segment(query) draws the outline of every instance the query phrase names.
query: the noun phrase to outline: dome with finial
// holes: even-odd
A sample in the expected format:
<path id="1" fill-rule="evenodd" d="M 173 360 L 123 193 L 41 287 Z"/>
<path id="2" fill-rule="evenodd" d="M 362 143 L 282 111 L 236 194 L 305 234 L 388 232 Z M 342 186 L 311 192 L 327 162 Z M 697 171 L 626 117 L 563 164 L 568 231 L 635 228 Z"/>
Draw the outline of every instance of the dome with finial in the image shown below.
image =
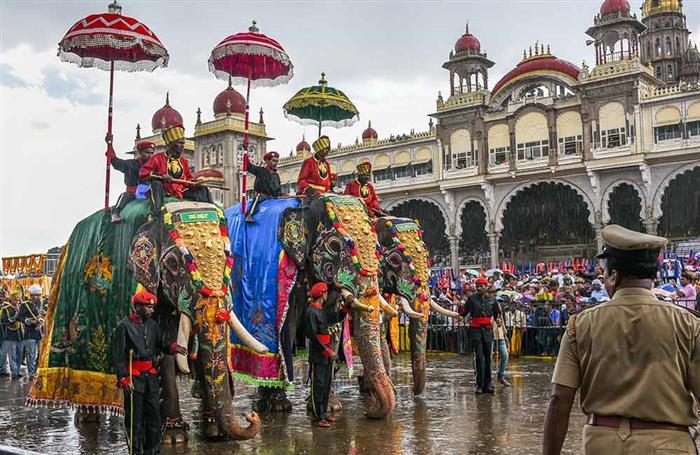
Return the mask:
<path id="1" fill-rule="evenodd" d="M 600 16 L 602 17 L 611 14 L 621 12 L 630 13 L 630 6 L 627 0 L 605 0 L 600 8 Z"/>
<path id="2" fill-rule="evenodd" d="M 169 91 L 166 95 L 165 105 L 154 113 L 151 123 L 153 132 L 175 125 L 183 125 L 183 119 L 180 113 L 175 109 L 170 106 L 169 101 Z"/>
<path id="3" fill-rule="evenodd" d="M 368 122 L 368 127 L 364 130 L 362 134 L 362 138 L 363 142 L 372 139 L 376 139 L 378 138 L 378 134 L 375 129 L 373 129 L 371 125 L 371 121 Z"/>
<path id="4" fill-rule="evenodd" d="M 465 32 L 457 41 L 455 45 L 455 52 L 458 53 L 464 52 L 475 53 L 480 53 L 480 43 L 478 39 L 473 35 L 469 31 L 469 26 L 467 22 Z"/>
<path id="5" fill-rule="evenodd" d="M 229 77 L 229 84 L 227 88 L 217 95 L 213 103 L 213 109 L 215 116 L 220 114 L 235 113 L 245 114 L 245 110 L 246 102 L 244 97 L 232 87 L 231 79 Z"/>
<path id="6" fill-rule="evenodd" d="M 303 137 L 301 142 L 296 146 L 296 151 L 297 153 L 302 152 L 310 152 L 311 148 L 309 144 L 305 141 L 305 137 Z"/>

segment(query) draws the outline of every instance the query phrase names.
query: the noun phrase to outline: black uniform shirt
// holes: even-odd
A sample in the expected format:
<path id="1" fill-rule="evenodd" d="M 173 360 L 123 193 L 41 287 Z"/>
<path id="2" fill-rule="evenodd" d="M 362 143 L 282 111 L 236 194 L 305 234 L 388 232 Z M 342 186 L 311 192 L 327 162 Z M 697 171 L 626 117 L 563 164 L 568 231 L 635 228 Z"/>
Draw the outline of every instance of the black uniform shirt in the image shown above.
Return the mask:
<path id="1" fill-rule="evenodd" d="M 37 320 L 43 316 L 43 305 L 41 301 L 34 302 L 30 300 L 22 303 L 20 309 L 20 314 L 19 319 L 24 325 L 24 339 L 31 340 L 40 340 L 43 335 L 43 325 L 30 321 L 33 319 L 37 319 Z"/>
<path id="2" fill-rule="evenodd" d="M 143 162 L 137 159 L 121 159 L 117 157 L 112 157 L 111 162 L 113 167 L 124 174 L 124 182 L 127 187 L 136 187 L 139 183 L 139 172 Z"/>
<path id="3" fill-rule="evenodd" d="M 268 197 L 279 197 L 282 195 L 281 190 L 281 181 L 278 173 L 269 170 L 265 167 L 259 166 L 249 163 L 247 170 L 256 177 L 254 188 L 256 192 Z"/>
<path id="4" fill-rule="evenodd" d="M 330 363 L 332 354 L 337 353 L 339 345 L 342 328 L 342 322 L 346 313 L 339 310 L 326 308 L 322 309 L 316 308 L 310 305 L 307 309 L 306 314 L 306 321 L 307 337 L 310 341 L 309 346 L 309 362 L 326 364 Z"/>
<path id="5" fill-rule="evenodd" d="M 3 339 L 9 341 L 23 341 L 23 325 L 20 320 L 20 314 L 19 307 L 14 306 L 7 301 L 0 310 L 0 325 L 4 335 Z"/>
<path id="6" fill-rule="evenodd" d="M 495 318 L 499 316 L 501 312 L 496 300 L 492 297 L 486 297 L 478 293 L 474 293 L 469 296 L 465 305 L 459 309 L 459 314 L 465 318 L 468 314 L 473 318 L 480 318 L 484 317 L 489 318 Z M 493 329 L 486 326 L 477 328 L 471 327 L 469 331 L 471 339 L 479 339 L 483 337 L 485 340 L 493 339 Z"/>
<path id="7" fill-rule="evenodd" d="M 152 319 L 148 319 L 144 322 L 136 322 L 131 319 L 126 319 L 119 322 L 114 337 L 113 358 L 115 371 L 118 379 L 129 377 L 129 351 L 133 350 L 132 361 L 154 361 L 156 355 L 162 352 L 169 352 L 170 344 L 165 342 L 160 327 L 157 322 Z"/>

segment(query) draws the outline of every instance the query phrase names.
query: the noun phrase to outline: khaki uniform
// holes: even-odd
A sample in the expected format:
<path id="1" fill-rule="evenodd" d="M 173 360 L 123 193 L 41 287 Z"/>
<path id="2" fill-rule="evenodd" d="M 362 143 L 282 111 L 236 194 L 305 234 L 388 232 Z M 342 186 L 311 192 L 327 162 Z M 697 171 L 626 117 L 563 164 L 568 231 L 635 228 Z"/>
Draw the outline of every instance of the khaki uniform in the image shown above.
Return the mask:
<path id="1" fill-rule="evenodd" d="M 642 288 L 623 288 L 616 291 L 611 301 L 599 305 L 571 317 L 563 338 L 552 381 L 557 384 L 580 390 L 581 409 L 588 415 L 627 417 L 652 422 L 690 427 L 698 424 L 693 395 L 700 398 L 700 320 L 688 311 L 670 303 L 657 300 L 650 290 Z M 663 453 L 696 454 L 696 448 L 689 432 L 666 429 L 630 429 L 630 420 L 622 419 L 619 428 L 588 425 L 584 427 L 584 449 L 586 454 L 646 454 Z"/>

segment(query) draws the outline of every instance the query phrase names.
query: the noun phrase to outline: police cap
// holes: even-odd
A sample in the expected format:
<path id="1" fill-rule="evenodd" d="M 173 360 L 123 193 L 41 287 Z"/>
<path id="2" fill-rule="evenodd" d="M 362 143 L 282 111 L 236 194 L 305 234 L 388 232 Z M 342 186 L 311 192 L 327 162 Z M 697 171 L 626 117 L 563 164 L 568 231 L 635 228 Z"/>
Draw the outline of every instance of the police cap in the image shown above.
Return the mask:
<path id="1" fill-rule="evenodd" d="M 668 242 L 666 238 L 642 233 L 630 230 L 618 225 L 612 224 L 602 229 L 602 237 L 605 244 L 602 254 L 597 256 L 599 259 L 611 257 L 633 261 L 637 261 L 646 262 L 657 259 L 660 249 L 664 248 Z"/>

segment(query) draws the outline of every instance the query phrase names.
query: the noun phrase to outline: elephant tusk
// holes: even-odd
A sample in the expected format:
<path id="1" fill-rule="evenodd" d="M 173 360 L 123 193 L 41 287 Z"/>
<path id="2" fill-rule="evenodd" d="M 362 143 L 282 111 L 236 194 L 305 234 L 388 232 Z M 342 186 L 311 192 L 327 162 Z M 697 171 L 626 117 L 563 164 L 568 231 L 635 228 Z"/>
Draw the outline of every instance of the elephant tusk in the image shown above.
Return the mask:
<path id="1" fill-rule="evenodd" d="M 444 316 L 452 318 L 458 318 L 459 314 L 453 311 L 447 309 L 443 307 L 438 304 L 432 299 L 430 299 L 430 306 L 431 310 Z"/>
<path id="2" fill-rule="evenodd" d="M 179 324 L 177 336 L 177 345 L 187 347 L 189 344 L 189 340 L 192 329 L 192 324 L 190 318 L 184 314 L 180 314 Z M 189 374 L 190 372 L 187 356 L 177 352 L 175 355 L 176 364 L 178 368 L 182 373 Z"/>
<path id="3" fill-rule="evenodd" d="M 390 316 L 390 317 L 394 317 L 398 316 L 398 311 L 391 305 L 387 302 L 381 294 L 379 294 L 379 298 L 380 306 L 384 312 Z"/>
<path id="4" fill-rule="evenodd" d="M 369 312 L 374 311 L 374 308 L 370 306 L 362 304 L 358 300 L 351 292 L 346 289 L 341 289 L 341 294 L 344 300 L 348 302 L 348 298 L 351 298 L 351 307 L 360 311 Z"/>
<path id="5" fill-rule="evenodd" d="M 228 321 L 230 328 L 243 343 L 258 354 L 266 354 L 269 350 L 267 347 L 249 333 L 242 324 L 233 311 L 230 311 L 230 317 Z"/>
<path id="6" fill-rule="evenodd" d="M 419 313 L 415 311 L 410 307 L 409 303 L 406 298 L 402 297 L 400 299 L 402 309 L 406 315 L 410 318 L 415 319 L 419 319 L 424 317 L 422 313 Z"/>

